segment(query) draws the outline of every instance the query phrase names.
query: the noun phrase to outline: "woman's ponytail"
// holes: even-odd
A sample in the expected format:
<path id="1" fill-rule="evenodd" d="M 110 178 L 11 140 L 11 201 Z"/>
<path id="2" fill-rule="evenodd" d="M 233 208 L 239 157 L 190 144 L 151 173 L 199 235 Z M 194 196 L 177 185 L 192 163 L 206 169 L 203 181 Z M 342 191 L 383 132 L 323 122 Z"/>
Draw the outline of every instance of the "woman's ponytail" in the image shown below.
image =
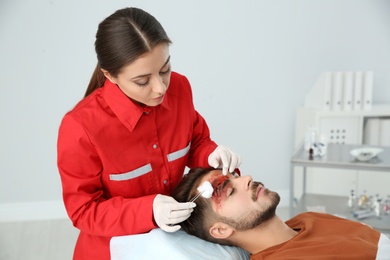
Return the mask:
<path id="1" fill-rule="evenodd" d="M 84 97 L 86 97 L 92 93 L 95 90 L 103 86 L 105 81 L 105 77 L 103 73 L 100 68 L 99 64 L 98 63 L 93 73 L 86 91 Z"/>

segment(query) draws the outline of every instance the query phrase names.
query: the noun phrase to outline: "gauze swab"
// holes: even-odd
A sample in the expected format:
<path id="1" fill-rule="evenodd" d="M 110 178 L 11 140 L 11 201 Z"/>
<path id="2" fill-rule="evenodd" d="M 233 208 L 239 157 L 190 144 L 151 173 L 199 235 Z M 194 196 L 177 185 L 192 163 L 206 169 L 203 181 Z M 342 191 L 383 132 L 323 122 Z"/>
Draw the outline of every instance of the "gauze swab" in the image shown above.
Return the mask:
<path id="1" fill-rule="evenodd" d="M 210 182 L 208 181 L 206 181 L 202 183 L 197 189 L 199 192 L 198 194 L 193 197 L 190 201 L 190 202 L 194 202 L 198 197 L 202 195 L 202 197 L 207 198 L 211 198 L 212 194 L 213 194 L 214 190 Z"/>

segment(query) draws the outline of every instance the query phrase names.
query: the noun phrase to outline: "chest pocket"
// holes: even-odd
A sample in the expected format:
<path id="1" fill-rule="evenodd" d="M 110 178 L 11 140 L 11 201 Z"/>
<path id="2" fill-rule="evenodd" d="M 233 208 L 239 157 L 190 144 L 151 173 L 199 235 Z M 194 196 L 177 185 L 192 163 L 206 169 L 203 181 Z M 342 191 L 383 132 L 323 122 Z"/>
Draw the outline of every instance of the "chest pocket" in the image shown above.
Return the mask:
<path id="1" fill-rule="evenodd" d="M 191 145 L 191 141 L 185 148 L 178 150 L 167 155 L 167 159 L 169 166 L 171 183 L 170 181 L 170 193 L 173 189 L 173 188 L 177 186 L 177 185 L 180 181 L 184 173 L 185 167 L 187 163 L 189 152 Z"/>
<path id="2" fill-rule="evenodd" d="M 126 173 L 118 174 L 110 174 L 109 176 L 110 180 L 115 181 L 123 181 L 133 179 L 139 177 L 152 171 L 152 168 L 150 163 L 131 171 Z"/>
<path id="3" fill-rule="evenodd" d="M 179 159 L 183 157 L 187 154 L 190 149 L 191 145 L 191 142 L 190 142 L 187 147 L 184 148 L 174 152 L 167 155 L 167 158 L 168 162 L 171 162 L 175 160 Z"/>

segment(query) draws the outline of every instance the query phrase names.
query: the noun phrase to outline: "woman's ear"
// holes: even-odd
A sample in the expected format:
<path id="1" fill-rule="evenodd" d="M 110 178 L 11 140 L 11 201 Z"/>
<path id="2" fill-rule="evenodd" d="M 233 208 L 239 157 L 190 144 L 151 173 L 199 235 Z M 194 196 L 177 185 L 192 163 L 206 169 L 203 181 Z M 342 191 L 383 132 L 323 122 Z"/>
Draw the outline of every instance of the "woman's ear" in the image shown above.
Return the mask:
<path id="1" fill-rule="evenodd" d="M 234 230 L 231 226 L 225 224 L 220 222 L 216 222 L 210 229 L 209 231 L 211 236 L 217 239 L 225 239 L 229 237 L 233 234 Z"/>
<path id="2" fill-rule="evenodd" d="M 101 69 L 101 70 L 106 78 L 110 80 L 112 83 L 117 84 L 116 79 L 116 78 L 111 75 L 107 70 L 103 69 Z"/>

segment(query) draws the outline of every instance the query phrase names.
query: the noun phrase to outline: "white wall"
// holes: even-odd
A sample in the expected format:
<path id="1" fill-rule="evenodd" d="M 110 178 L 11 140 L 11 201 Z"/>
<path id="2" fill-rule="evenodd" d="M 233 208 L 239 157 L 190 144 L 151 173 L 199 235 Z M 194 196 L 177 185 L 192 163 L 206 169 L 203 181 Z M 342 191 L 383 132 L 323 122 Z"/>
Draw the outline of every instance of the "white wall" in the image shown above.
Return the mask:
<path id="1" fill-rule="evenodd" d="M 242 172 L 251 174 L 271 188 L 287 194 L 289 183 L 289 159 L 293 150 L 296 108 L 303 104 L 304 96 L 313 85 L 320 72 L 327 70 L 373 70 L 375 74 L 374 103 L 390 103 L 390 0 L 298 0 L 294 1 L 286 0 L 209 1 L 205 0 L 138 1 L 68 0 L 1 0 L 0 5 L 0 116 L 1 128 L 0 159 L 0 215 L 19 207 L 41 209 L 61 200 L 61 188 L 56 163 L 56 146 L 57 130 L 62 116 L 82 97 L 96 62 L 93 44 L 98 23 L 115 10 L 127 6 L 141 7 L 153 14 L 163 25 L 174 43 L 171 48 L 173 69 L 187 75 L 192 84 L 197 109 L 207 120 L 213 137 L 218 143 L 229 145 L 243 156 Z M 60 207 L 53 207 L 57 215 L 65 214 Z"/>

